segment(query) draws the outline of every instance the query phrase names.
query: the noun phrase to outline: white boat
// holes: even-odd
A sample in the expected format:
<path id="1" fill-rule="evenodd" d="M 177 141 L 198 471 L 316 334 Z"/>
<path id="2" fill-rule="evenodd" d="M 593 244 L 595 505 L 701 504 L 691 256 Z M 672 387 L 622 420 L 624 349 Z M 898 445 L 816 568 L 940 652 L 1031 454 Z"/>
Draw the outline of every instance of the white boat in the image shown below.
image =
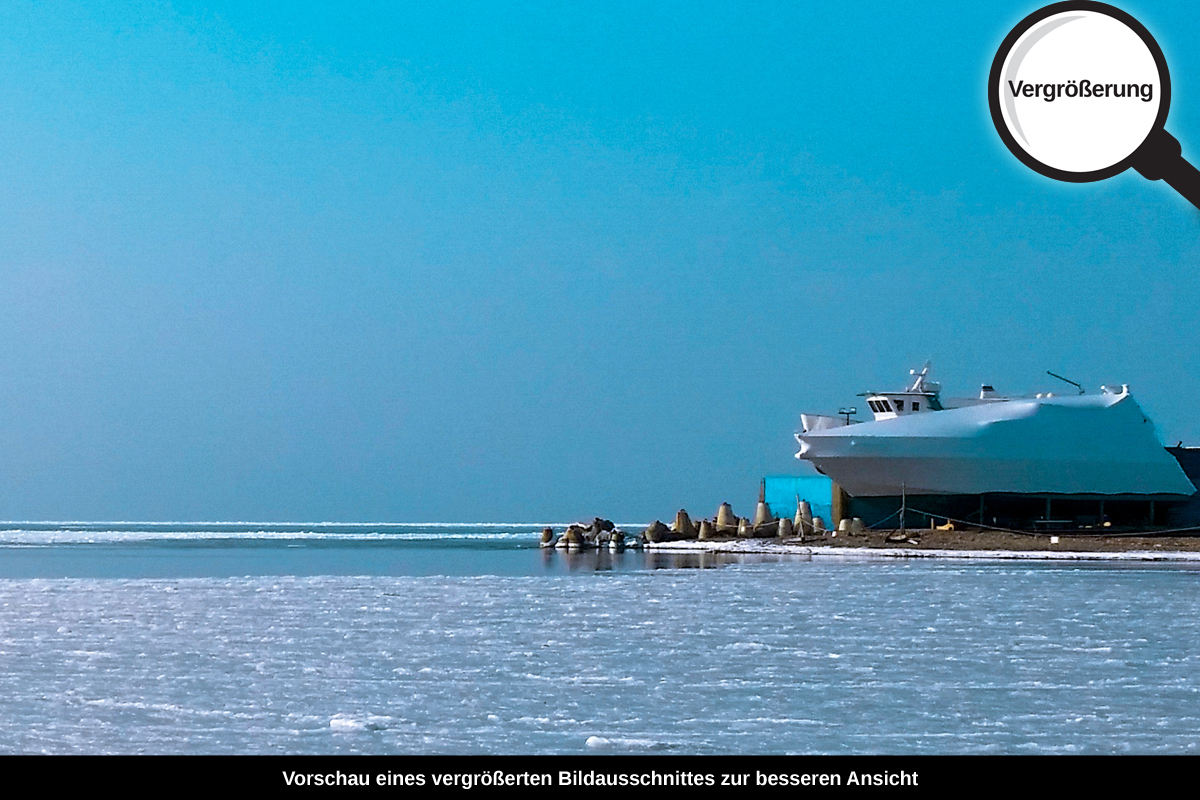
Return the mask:
<path id="1" fill-rule="evenodd" d="M 852 412 L 837 416 L 803 414 L 797 458 L 807 460 L 854 498 L 911 495 L 983 495 L 987 494 L 1184 497 L 1194 494 L 1195 488 L 1174 457 L 1160 444 L 1152 424 L 1128 392 L 1128 386 L 1101 388 L 1101 393 L 1060 396 L 1006 397 L 984 384 L 978 397 L 943 401 L 940 385 L 928 380 L 928 363 L 904 391 L 863 394 L 874 417 L 870 422 L 851 421 Z"/>

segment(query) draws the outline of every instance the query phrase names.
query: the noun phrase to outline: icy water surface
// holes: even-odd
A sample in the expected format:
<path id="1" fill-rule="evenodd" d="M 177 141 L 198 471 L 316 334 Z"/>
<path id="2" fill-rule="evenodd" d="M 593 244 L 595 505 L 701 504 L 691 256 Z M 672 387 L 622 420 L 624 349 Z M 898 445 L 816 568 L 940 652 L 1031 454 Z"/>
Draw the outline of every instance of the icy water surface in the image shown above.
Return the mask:
<path id="1" fill-rule="evenodd" d="M 9 524 L 0 538 L 0 753 L 1195 753 L 1200 716 L 1200 571 L 1181 566 L 942 561 L 903 562 L 650 556 L 637 553 L 569 558 L 532 547 L 538 526 L 174 526 Z"/>

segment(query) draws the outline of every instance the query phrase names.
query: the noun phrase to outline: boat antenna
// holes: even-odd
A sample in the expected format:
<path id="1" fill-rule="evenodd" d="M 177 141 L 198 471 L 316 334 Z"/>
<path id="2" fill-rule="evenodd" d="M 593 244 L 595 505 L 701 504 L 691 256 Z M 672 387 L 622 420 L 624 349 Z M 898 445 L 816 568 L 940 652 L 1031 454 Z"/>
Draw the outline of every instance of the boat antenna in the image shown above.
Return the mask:
<path id="1" fill-rule="evenodd" d="M 1047 370 L 1047 374 L 1065 382 L 1078 388 L 1080 395 L 1085 394 L 1085 389 L 1079 384 L 1062 376 Z"/>
<path id="2" fill-rule="evenodd" d="M 922 369 L 919 373 L 915 370 L 910 370 L 910 374 L 914 379 L 913 385 L 907 390 L 911 392 L 918 392 L 923 390 L 923 380 L 927 377 L 931 364 L 928 359 L 924 364 Z"/>

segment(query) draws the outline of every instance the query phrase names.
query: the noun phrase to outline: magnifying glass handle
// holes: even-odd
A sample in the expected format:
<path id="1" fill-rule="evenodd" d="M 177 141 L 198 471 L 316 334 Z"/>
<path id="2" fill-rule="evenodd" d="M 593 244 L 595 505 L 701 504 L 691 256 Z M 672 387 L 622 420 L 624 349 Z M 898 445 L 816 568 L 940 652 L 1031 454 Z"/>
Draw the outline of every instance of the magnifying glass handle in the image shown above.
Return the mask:
<path id="1" fill-rule="evenodd" d="M 1150 180 L 1163 180 L 1200 210 L 1200 171 L 1181 156 L 1182 148 L 1177 139 L 1161 128 L 1156 128 L 1135 154 L 1132 165 L 1141 175 Z"/>

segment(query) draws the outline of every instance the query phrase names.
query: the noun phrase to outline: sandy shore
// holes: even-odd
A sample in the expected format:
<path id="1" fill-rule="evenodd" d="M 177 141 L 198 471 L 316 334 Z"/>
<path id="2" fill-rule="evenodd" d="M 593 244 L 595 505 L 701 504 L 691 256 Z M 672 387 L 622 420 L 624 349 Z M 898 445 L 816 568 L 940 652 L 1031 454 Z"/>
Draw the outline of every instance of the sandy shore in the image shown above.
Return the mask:
<path id="1" fill-rule="evenodd" d="M 1058 534 L 1056 543 L 1047 535 L 1026 535 L 984 530 L 910 530 L 908 540 L 901 542 L 888 542 L 887 538 L 895 531 L 869 531 L 859 536 L 843 534 L 802 540 L 744 539 L 678 541 L 646 545 L 656 551 L 759 553 L 868 558 L 976 558 L 999 559 L 1173 561 L 1200 562 L 1200 536 L 1094 536 Z"/>

